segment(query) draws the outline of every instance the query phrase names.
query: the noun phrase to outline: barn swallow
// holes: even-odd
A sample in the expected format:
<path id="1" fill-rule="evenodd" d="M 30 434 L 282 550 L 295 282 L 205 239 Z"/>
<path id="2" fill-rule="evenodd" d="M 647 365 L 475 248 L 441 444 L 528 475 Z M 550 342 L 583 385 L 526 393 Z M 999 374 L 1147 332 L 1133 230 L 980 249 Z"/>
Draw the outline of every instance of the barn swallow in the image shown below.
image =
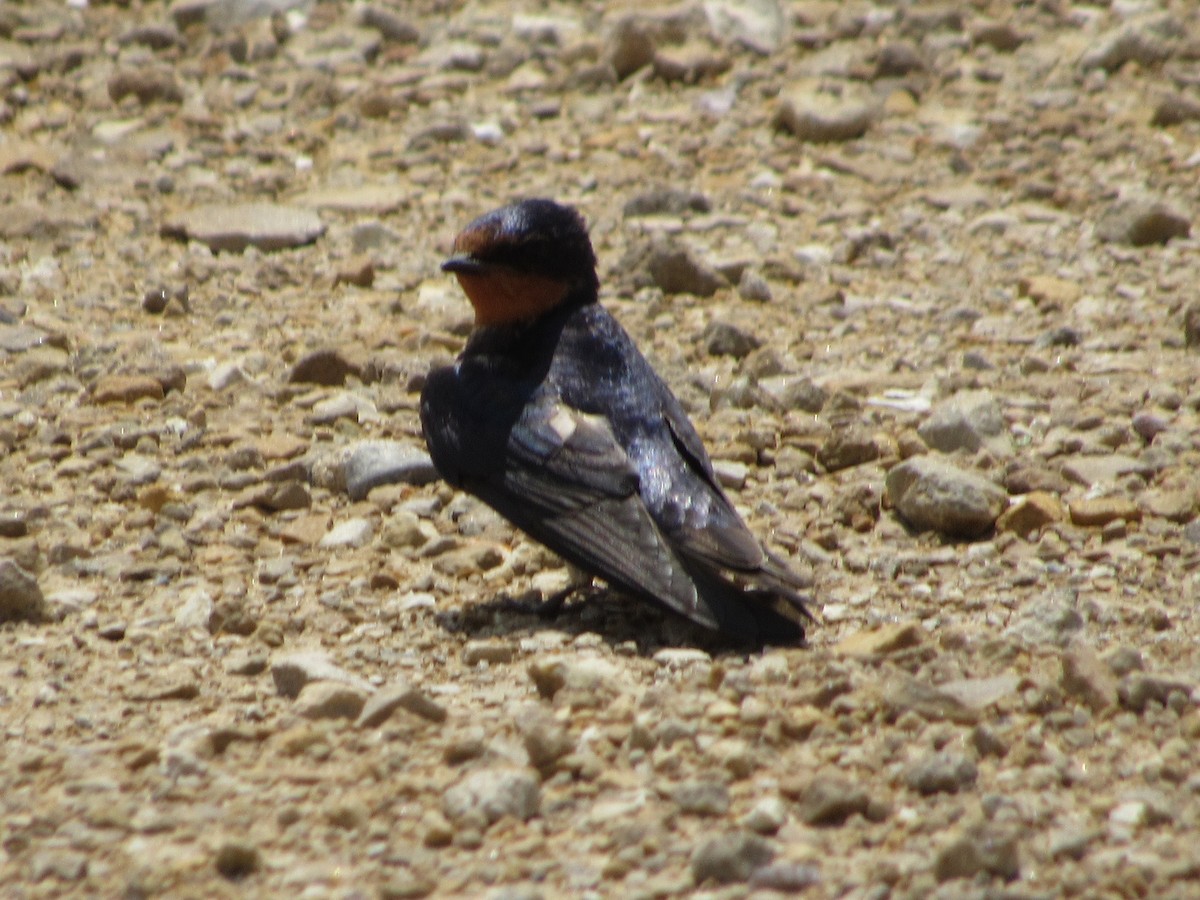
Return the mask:
<path id="1" fill-rule="evenodd" d="M 572 208 L 544 199 L 526 199 L 484 214 L 461 230 L 442 269 L 455 275 L 474 308 L 474 327 L 456 363 L 431 371 L 422 392 L 420 411 L 424 435 L 435 467 L 447 483 L 476 496 L 517 527 L 575 566 L 624 593 L 656 602 L 733 641 L 778 644 L 802 641 L 807 612 L 801 579 L 753 536 L 719 485 L 704 446 L 678 400 L 599 300 L 596 259 L 583 218 Z"/>

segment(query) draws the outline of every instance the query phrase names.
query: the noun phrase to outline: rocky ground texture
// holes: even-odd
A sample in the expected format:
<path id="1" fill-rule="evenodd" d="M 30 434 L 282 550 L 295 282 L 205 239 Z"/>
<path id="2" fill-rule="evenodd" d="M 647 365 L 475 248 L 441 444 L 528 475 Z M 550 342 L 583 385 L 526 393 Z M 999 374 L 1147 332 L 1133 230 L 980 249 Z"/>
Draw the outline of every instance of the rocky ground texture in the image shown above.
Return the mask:
<path id="1" fill-rule="evenodd" d="M 673 5 L 205 0 L 45 3 L 0 2 L 0 891 L 5 897 L 294 895 L 306 898 L 762 896 L 800 891 L 811 897 L 1195 897 L 1200 889 L 1200 253 L 1200 10 L 1186 0 L 953 4 L 720 0 Z M 662 613 L 598 590 L 545 619 L 528 610 L 569 578 L 559 561 L 435 478 L 421 440 L 415 407 L 425 372 L 460 349 L 470 308 L 437 265 L 461 224 L 512 197 L 532 193 L 577 204 L 591 222 L 607 302 L 676 389 L 712 450 L 720 476 L 758 534 L 812 577 L 819 621 L 807 647 L 738 652 Z"/>

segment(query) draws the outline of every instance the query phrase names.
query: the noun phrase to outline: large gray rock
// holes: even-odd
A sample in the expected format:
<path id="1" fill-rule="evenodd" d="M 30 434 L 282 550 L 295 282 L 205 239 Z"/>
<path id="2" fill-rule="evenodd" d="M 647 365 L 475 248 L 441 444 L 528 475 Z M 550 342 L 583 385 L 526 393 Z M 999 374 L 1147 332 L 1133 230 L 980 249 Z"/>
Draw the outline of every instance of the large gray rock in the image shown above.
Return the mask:
<path id="1" fill-rule="evenodd" d="M 946 453 L 962 449 L 973 452 L 985 447 L 997 456 L 1009 456 L 1012 451 L 1012 444 L 1000 405 L 990 391 L 962 391 L 937 406 L 918 428 L 918 434 L 930 448 Z"/>
<path id="2" fill-rule="evenodd" d="M 258 202 L 254 203 L 213 204 L 196 207 L 179 214 L 164 224 L 162 231 L 165 236 L 204 243 L 214 251 L 241 251 L 250 245 L 266 252 L 310 244 L 324 233 L 325 227 L 313 209 Z"/>
<path id="3" fill-rule="evenodd" d="M 904 519 L 918 529 L 932 529 L 953 537 L 977 537 L 992 527 L 1007 504 L 1006 492 L 981 475 L 959 469 L 946 461 L 927 456 L 917 456 L 891 468 L 886 479 L 886 489 L 893 505 Z"/>
<path id="4" fill-rule="evenodd" d="M 346 490 L 352 500 L 364 499 L 374 487 L 386 484 L 403 483 L 422 485 L 434 481 L 438 477 L 429 454 L 423 449 L 396 441 L 376 440 L 358 443 L 347 458 L 344 466 Z"/>

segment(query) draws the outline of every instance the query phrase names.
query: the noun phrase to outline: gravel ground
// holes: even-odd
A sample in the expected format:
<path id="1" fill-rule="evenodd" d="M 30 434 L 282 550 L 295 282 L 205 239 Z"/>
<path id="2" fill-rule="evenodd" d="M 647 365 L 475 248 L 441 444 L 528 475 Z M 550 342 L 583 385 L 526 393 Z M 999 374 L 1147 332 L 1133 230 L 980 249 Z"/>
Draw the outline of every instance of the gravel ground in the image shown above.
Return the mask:
<path id="1" fill-rule="evenodd" d="M 1194 214 L 1200 207 L 1200 12 L 1192 2 L 893 4 L 732 0 L 677 4 L 290 3 L 286 0 L 137 0 L 131 3 L 0 3 L 0 725 L 0 891 L 7 897 L 675 897 L 1164 897 L 1200 896 L 1200 311 Z M 812 578 L 819 623 L 806 647 L 736 653 L 668 615 L 596 590 L 547 619 L 528 610 L 569 581 L 562 563 L 435 479 L 421 441 L 415 406 L 426 370 L 457 352 L 470 325 L 469 305 L 437 265 L 464 222 L 518 194 L 573 202 L 590 220 L 607 303 L 677 390 L 753 529 Z"/>

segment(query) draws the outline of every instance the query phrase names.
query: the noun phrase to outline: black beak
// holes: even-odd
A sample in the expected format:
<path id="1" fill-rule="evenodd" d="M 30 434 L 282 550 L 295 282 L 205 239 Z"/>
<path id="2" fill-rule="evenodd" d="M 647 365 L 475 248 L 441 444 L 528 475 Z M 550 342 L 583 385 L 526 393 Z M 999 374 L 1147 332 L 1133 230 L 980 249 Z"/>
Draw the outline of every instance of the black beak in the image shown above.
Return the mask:
<path id="1" fill-rule="evenodd" d="M 441 269 L 447 272 L 467 274 L 482 274 L 487 271 L 488 267 L 486 263 L 479 260 L 471 254 L 463 253 L 458 253 L 445 260 L 441 265 Z"/>

